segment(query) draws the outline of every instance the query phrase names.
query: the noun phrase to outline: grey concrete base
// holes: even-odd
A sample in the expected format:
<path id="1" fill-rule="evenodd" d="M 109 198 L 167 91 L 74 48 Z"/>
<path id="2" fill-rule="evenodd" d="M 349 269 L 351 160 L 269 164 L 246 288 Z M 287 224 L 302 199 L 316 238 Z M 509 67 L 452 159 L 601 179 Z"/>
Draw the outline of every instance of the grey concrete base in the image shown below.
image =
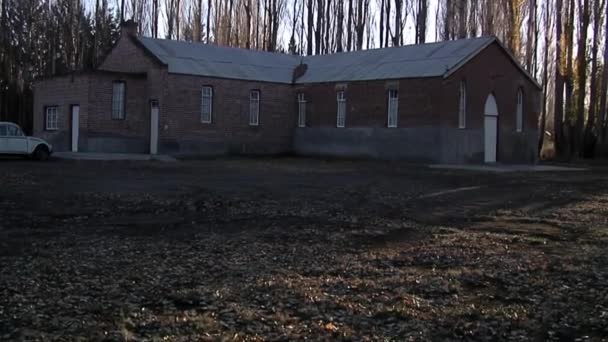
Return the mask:
<path id="1" fill-rule="evenodd" d="M 515 164 L 506 165 L 496 164 L 476 165 L 434 164 L 429 166 L 430 168 L 437 169 L 459 170 L 483 172 L 493 172 L 497 173 L 514 172 L 552 172 L 575 171 L 584 171 L 587 169 L 583 168 L 566 167 L 547 165 L 537 165 Z"/>
<path id="2" fill-rule="evenodd" d="M 51 137 L 44 137 L 45 140 L 53 146 L 53 150 L 56 151 L 67 151 L 72 148 L 71 147 L 71 136 L 66 132 L 60 132 L 56 134 L 55 134 Z"/>
<path id="3" fill-rule="evenodd" d="M 413 128 L 340 128 L 326 127 L 328 128 L 299 128 L 295 131 L 294 142 L 294 149 L 296 154 L 311 156 L 360 157 L 370 158 L 393 159 L 407 159 L 425 162 L 438 161 L 440 153 L 439 132 L 436 128 L 425 127 Z"/>
<path id="4" fill-rule="evenodd" d="M 465 163 L 483 161 L 483 132 L 478 130 L 465 130 L 431 127 L 415 127 L 411 128 L 302 128 L 296 130 L 294 145 L 296 154 L 311 155 L 324 155 L 342 157 L 359 157 L 389 159 L 399 159 L 423 162 Z"/>
<path id="5" fill-rule="evenodd" d="M 326 127 L 324 128 L 298 128 L 295 133 L 294 142 L 294 149 L 297 154 L 313 156 L 357 157 L 387 159 L 398 159 L 422 162 L 454 164 L 480 163 L 484 161 L 484 134 L 483 129 L 464 129 L 440 127 L 382 128 L 342 128 Z M 499 132 L 499 136 L 497 156 L 499 160 L 505 162 L 532 163 L 536 161 L 536 133 Z"/>
<path id="6" fill-rule="evenodd" d="M 200 139 L 161 140 L 159 143 L 159 152 L 163 154 L 167 154 L 179 156 L 209 156 L 232 155 L 274 155 L 283 154 L 290 151 L 288 141 L 259 141 L 255 140 L 243 141 L 231 140 L 219 141 L 212 141 L 202 138 Z"/>
<path id="7" fill-rule="evenodd" d="M 148 161 L 153 160 L 167 162 L 174 162 L 178 160 L 170 156 L 164 155 L 137 154 L 125 153 L 109 153 L 75 152 L 56 152 L 52 156 L 60 159 L 75 160 L 88 160 L 111 161 Z"/>
<path id="8" fill-rule="evenodd" d="M 79 149 L 84 152 L 105 153 L 149 153 L 149 140 L 142 138 L 109 137 L 107 136 L 102 137 L 96 136 L 89 136 L 86 140 L 86 145 Z"/>

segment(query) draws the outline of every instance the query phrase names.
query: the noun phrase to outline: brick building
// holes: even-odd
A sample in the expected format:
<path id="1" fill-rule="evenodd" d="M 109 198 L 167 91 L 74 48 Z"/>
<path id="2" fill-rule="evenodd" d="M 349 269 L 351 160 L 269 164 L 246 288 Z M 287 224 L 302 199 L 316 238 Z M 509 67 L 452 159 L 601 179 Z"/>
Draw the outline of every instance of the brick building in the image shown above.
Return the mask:
<path id="1" fill-rule="evenodd" d="M 538 116 L 540 100 L 540 87 L 511 56 L 496 38 L 490 37 L 305 57 L 185 42 L 138 37 L 133 22 L 123 24 L 123 33 L 116 46 L 96 71 L 79 73 L 39 80 L 35 83 L 34 133 L 51 141 L 57 150 L 211 155 L 232 153 L 352 156 L 458 163 L 488 161 L 533 162 L 536 158 Z"/>

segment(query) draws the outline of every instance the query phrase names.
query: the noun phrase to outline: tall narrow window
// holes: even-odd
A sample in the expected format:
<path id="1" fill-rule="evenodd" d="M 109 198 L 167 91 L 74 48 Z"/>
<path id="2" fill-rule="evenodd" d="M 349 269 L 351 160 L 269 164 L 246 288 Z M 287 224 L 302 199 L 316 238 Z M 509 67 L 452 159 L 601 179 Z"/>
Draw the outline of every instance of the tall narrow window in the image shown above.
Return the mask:
<path id="1" fill-rule="evenodd" d="M 205 86 L 202 88 L 201 103 L 201 117 L 200 119 L 202 123 L 212 123 L 212 108 L 213 92 L 213 88 L 209 86 Z"/>
<path id="2" fill-rule="evenodd" d="M 461 81 L 460 85 L 459 96 L 459 118 L 458 120 L 459 124 L 459 128 L 466 128 L 467 101 L 466 90 L 466 85 L 465 81 Z"/>
<path id="3" fill-rule="evenodd" d="M 252 126 L 258 126 L 259 124 L 259 117 L 260 95 L 260 91 L 258 90 L 252 90 L 250 93 L 250 99 L 249 124 Z"/>
<path id="4" fill-rule="evenodd" d="M 48 106 L 50 107 L 46 107 L 45 120 L 45 129 L 48 130 L 57 130 L 58 128 L 58 107 L 56 106 Z"/>
<path id="5" fill-rule="evenodd" d="M 338 91 L 337 94 L 337 127 L 341 128 L 345 127 L 346 109 L 346 101 L 345 92 L 343 91 Z"/>
<path id="6" fill-rule="evenodd" d="M 301 127 L 306 127 L 306 102 L 304 93 L 298 93 L 298 126 Z"/>
<path id="7" fill-rule="evenodd" d="M 522 132 L 523 130 L 523 90 L 520 88 L 517 93 L 517 97 L 516 126 L 516 131 L 518 132 Z"/>
<path id="8" fill-rule="evenodd" d="M 112 105 L 112 119 L 122 120 L 125 119 L 125 91 L 126 89 L 124 81 L 113 81 Z"/>
<path id="9" fill-rule="evenodd" d="M 392 89 L 388 91 L 388 122 L 387 124 L 389 128 L 393 128 L 398 126 L 398 92 L 396 89 Z"/>

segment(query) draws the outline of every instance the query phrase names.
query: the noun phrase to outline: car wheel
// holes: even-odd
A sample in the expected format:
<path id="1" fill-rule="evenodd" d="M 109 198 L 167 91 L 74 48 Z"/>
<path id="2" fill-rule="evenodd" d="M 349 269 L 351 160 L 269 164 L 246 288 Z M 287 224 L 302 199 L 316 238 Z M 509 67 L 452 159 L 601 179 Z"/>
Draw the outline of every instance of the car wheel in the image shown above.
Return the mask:
<path id="1" fill-rule="evenodd" d="M 49 159 L 50 154 L 48 148 L 45 146 L 38 146 L 35 150 L 33 154 L 34 159 L 41 161 L 45 161 Z"/>

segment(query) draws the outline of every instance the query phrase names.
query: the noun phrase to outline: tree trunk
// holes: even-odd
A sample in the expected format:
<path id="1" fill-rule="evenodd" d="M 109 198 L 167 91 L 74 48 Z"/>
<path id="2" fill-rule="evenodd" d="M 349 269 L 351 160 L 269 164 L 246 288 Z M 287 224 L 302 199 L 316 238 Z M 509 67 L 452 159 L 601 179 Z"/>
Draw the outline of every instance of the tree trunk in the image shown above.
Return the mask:
<path id="1" fill-rule="evenodd" d="M 392 39 L 393 46 L 399 46 L 400 44 L 401 25 L 402 5 L 402 0 L 395 0 L 395 23 L 394 28 L 395 26 L 395 32 Z"/>
<path id="2" fill-rule="evenodd" d="M 202 13 L 202 0 L 198 0 L 194 9 L 194 13 L 193 18 L 194 22 L 193 29 L 193 41 L 196 42 L 200 42 L 202 38 L 202 28 L 201 24 L 202 18 L 201 11 Z"/>
<path id="3" fill-rule="evenodd" d="M 212 0 L 208 0 L 207 12 L 206 29 L 206 43 L 210 44 L 210 38 L 211 16 Z"/>
<path id="4" fill-rule="evenodd" d="M 594 19 L 593 30 L 593 37 L 591 57 L 592 62 L 590 86 L 589 107 L 589 113 L 585 130 L 585 136 L 584 141 L 588 143 L 594 140 L 596 129 L 597 110 L 598 84 L 598 70 L 599 66 L 598 62 L 599 40 L 600 42 L 599 35 L 601 28 L 601 15 L 600 0 L 594 1 L 593 14 Z"/>
<path id="5" fill-rule="evenodd" d="M 307 25 L 307 55 L 312 55 L 313 53 L 313 34 L 314 12 L 313 5 L 314 5 L 313 0 L 308 0 L 308 9 L 307 18 L 308 16 Z"/>
<path id="6" fill-rule="evenodd" d="M 458 12 L 459 19 L 458 38 L 463 39 L 467 37 L 467 0 L 460 0 L 458 6 L 459 14 Z"/>
<path id="7" fill-rule="evenodd" d="M 599 113 L 600 121 L 600 132 L 599 136 L 602 143 L 606 141 L 606 116 L 608 97 L 607 99 L 608 89 L 608 69 L 607 65 L 608 59 L 608 4 L 606 4 L 605 9 L 605 15 L 604 19 L 605 21 L 604 40 L 604 53 L 602 79 L 601 93 Z"/>
<path id="8" fill-rule="evenodd" d="M 521 62 L 521 31 L 522 13 L 522 8 L 523 0 L 509 0 L 509 12 L 510 16 L 509 29 L 509 47 L 514 56 Z"/>
<path id="9" fill-rule="evenodd" d="M 574 151 L 577 151 L 582 158 L 584 149 L 583 138 L 583 133 L 585 114 L 585 96 L 586 92 L 587 70 L 586 56 L 587 48 L 587 32 L 590 20 L 589 9 L 589 0 L 579 0 L 579 7 L 580 13 L 579 18 L 580 22 L 579 31 L 578 52 L 577 54 L 578 88 L 576 114 L 577 120 L 576 119 L 575 147 Z"/>
<path id="10" fill-rule="evenodd" d="M 348 10 L 347 31 L 347 51 L 351 51 L 352 47 L 352 37 L 353 9 L 353 0 L 349 0 L 348 5 Z M 380 44 L 382 48 L 382 20 L 381 18 L 380 31 Z M 384 4 L 384 0 L 382 0 L 382 4 Z M 382 14 L 382 10 L 381 8 L 381 12 Z"/>
<path id="11" fill-rule="evenodd" d="M 246 38 L 245 47 L 248 49 L 252 48 L 251 47 L 251 0 L 246 0 L 246 2 L 244 5 L 245 12 L 246 16 Z"/>
<path id="12" fill-rule="evenodd" d="M 317 0 L 317 22 L 315 32 L 315 54 L 317 55 L 321 54 L 321 37 L 323 10 L 324 6 L 323 5 L 323 0 Z"/>
<path id="13" fill-rule="evenodd" d="M 125 20 L 124 12 L 125 10 L 125 0 L 121 0 L 120 11 L 120 18 L 121 22 L 124 22 Z M 98 3 L 97 4 L 98 6 Z"/>
<path id="14" fill-rule="evenodd" d="M 562 128 L 563 108 L 563 101 L 564 79 L 562 73 L 562 60 L 561 53 L 564 47 L 562 40 L 562 18 L 563 0 L 556 0 L 555 10 L 556 16 L 555 63 L 555 72 L 554 119 L 554 141 L 556 153 L 559 156 L 563 156 L 563 132 Z"/>
<path id="15" fill-rule="evenodd" d="M 428 4 L 428 0 L 418 0 L 418 9 L 416 17 L 416 44 L 424 44 L 426 40 L 426 26 L 427 18 Z"/>
<path id="16" fill-rule="evenodd" d="M 363 0 L 358 0 L 358 2 L 357 23 L 355 27 L 357 43 L 356 41 L 356 49 L 358 50 L 362 50 L 363 45 L 364 27 L 365 22 L 364 21 L 363 13 L 364 9 L 363 4 Z"/>
<path id="17" fill-rule="evenodd" d="M 563 154 L 567 153 L 571 154 L 573 150 L 573 137 L 570 117 L 574 114 L 573 103 L 574 97 L 573 64 L 574 38 L 573 40 L 574 30 L 574 20 L 575 4 L 574 0 L 566 0 L 567 2 L 566 8 L 563 12 L 567 14 L 568 18 L 565 24 L 565 46 L 562 50 L 566 52 L 566 71 L 564 76 L 565 90 L 565 112 L 563 116 L 565 121 L 564 124 L 568 126 L 570 134 L 569 135 L 569 141 L 562 140 L 563 146 Z"/>
<path id="18" fill-rule="evenodd" d="M 343 28 L 343 24 L 344 16 L 343 9 L 344 5 L 343 0 L 338 0 L 337 4 L 338 8 L 337 28 L 336 47 L 336 51 L 338 52 L 342 52 L 343 50 L 342 46 Z"/>
<path id="19" fill-rule="evenodd" d="M 176 36 L 176 40 L 180 40 L 180 12 L 181 8 L 180 4 L 180 0 L 176 0 L 175 18 Z"/>
<path id="20" fill-rule="evenodd" d="M 550 5 L 549 1 L 545 1 L 545 18 L 544 16 L 545 23 L 545 45 L 543 63 L 543 78 L 542 82 L 543 86 L 543 99 L 540 123 L 539 132 L 540 130 L 538 149 L 539 153 L 542 152 L 546 127 L 548 93 L 548 80 L 549 58 L 549 47 L 551 43 L 549 33 L 551 28 L 550 21 Z"/>
<path id="21" fill-rule="evenodd" d="M 535 54 L 534 38 L 536 33 L 535 26 L 536 28 L 536 0 L 528 0 L 529 2 L 528 23 L 528 27 L 526 47 L 526 68 L 528 72 L 532 73 L 533 65 L 533 57 Z"/>
<path id="22" fill-rule="evenodd" d="M 331 0 L 326 0 L 326 13 L 324 22 L 325 24 L 325 41 L 324 45 L 325 51 L 324 49 L 325 54 L 330 52 L 330 43 L 329 45 L 331 19 L 330 14 L 331 16 Z"/>
<path id="23" fill-rule="evenodd" d="M 386 2 L 386 10 L 385 15 L 386 13 L 386 19 L 385 21 L 386 25 L 385 36 L 385 41 L 384 46 L 387 47 L 389 46 L 390 26 L 390 20 L 391 4 L 391 0 L 385 0 Z"/>
<path id="24" fill-rule="evenodd" d="M 453 11 L 452 0 L 445 0 L 445 10 L 444 19 L 443 36 L 443 40 L 449 40 L 451 35 L 451 30 L 452 30 L 451 26 L 453 18 Z"/>
<path id="25" fill-rule="evenodd" d="M 384 34 L 383 36 L 384 30 L 384 12 L 385 8 L 384 3 L 385 0 L 381 0 L 381 2 L 379 12 L 380 16 L 379 27 L 379 47 L 383 49 L 383 44 L 384 38 L 383 40 Z M 351 1 L 353 0 L 349 0 L 349 4 Z M 350 11 L 349 13 L 349 19 L 350 17 Z M 350 30 L 350 26 L 348 29 Z M 350 33 L 349 31 L 349 35 L 350 37 Z"/>

